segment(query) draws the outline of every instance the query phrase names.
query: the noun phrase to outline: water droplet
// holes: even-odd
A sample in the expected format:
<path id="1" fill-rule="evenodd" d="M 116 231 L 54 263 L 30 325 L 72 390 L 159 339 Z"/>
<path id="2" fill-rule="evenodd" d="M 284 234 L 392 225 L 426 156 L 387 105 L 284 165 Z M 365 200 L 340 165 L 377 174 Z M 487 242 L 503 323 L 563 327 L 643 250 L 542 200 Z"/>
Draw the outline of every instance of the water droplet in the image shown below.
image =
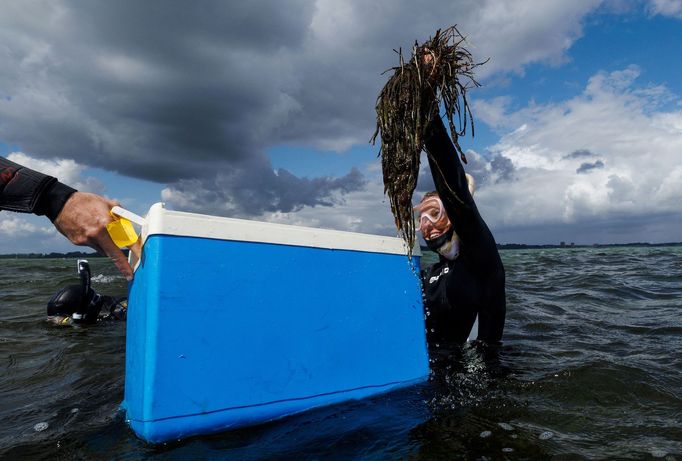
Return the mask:
<path id="1" fill-rule="evenodd" d="M 502 448 L 502 452 L 506 453 L 510 453 L 514 452 L 514 449 L 513 448 L 505 447 L 506 448 Z"/>
<path id="2" fill-rule="evenodd" d="M 514 429 L 510 424 L 502 422 L 501 422 L 497 424 L 499 427 L 506 431 L 513 431 Z"/>
<path id="3" fill-rule="evenodd" d="M 480 433 L 480 437 L 483 438 L 487 438 L 491 436 L 492 434 L 492 432 L 490 431 L 484 431 Z"/>
<path id="4" fill-rule="evenodd" d="M 554 433 L 550 431 L 546 431 L 544 432 L 543 432 L 537 437 L 541 440 L 547 440 L 553 437 L 554 435 Z"/>
<path id="5" fill-rule="evenodd" d="M 47 422 L 42 422 L 35 424 L 34 427 L 33 427 L 36 432 L 40 432 L 46 430 L 49 426 Z"/>
<path id="6" fill-rule="evenodd" d="M 78 411 L 79 413 L 79 409 L 77 408 L 73 408 L 69 411 L 73 414 L 77 413 Z"/>

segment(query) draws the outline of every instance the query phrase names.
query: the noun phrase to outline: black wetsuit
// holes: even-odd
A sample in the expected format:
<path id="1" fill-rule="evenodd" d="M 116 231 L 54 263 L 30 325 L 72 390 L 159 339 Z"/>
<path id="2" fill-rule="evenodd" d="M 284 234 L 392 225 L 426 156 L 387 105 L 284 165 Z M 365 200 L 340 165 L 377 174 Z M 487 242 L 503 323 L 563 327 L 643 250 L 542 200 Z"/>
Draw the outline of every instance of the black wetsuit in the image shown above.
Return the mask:
<path id="1" fill-rule="evenodd" d="M 59 182 L 55 178 L 29 169 L 0 156 L 0 210 L 5 210 L 43 215 L 54 221 L 70 196 L 76 190 Z"/>
<path id="2" fill-rule="evenodd" d="M 430 345 L 441 343 L 462 343 L 466 340 L 478 313 L 479 318 L 478 339 L 489 343 L 500 342 L 504 326 L 506 310 L 505 273 L 493 236 L 479 213 L 468 188 L 464 170 L 442 121 L 438 119 L 434 124 L 425 144 L 429 163 L 437 191 L 444 205 L 447 214 L 460 240 L 459 256 L 451 262 L 441 256 L 439 262 L 421 273 L 425 296 L 427 336 Z M 459 202 L 450 191 L 454 192 L 464 203 Z"/>

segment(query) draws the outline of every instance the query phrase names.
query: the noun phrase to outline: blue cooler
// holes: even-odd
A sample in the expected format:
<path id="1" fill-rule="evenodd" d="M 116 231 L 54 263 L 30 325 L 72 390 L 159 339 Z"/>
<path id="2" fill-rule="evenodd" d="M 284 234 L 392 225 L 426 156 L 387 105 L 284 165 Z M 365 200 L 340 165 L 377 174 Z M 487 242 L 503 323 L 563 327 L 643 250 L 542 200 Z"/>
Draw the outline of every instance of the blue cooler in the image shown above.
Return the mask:
<path id="1" fill-rule="evenodd" d="M 130 286 L 127 328 L 125 396 L 124 405 L 131 428 L 145 441 L 159 442 L 261 423 L 316 407 L 378 394 L 426 380 L 429 372 L 420 283 L 407 258 L 402 239 L 177 212 L 164 209 L 162 204 L 153 205 L 142 228 L 143 250 Z M 413 261 L 419 267 L 419 255 Z"/>

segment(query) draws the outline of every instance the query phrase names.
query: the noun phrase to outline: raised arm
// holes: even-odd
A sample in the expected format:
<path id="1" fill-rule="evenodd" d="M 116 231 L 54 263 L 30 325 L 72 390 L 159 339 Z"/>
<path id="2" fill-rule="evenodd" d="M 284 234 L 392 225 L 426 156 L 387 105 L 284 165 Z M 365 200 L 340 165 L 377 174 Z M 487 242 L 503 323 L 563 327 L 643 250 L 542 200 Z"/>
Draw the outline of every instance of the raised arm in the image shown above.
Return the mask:
<path id="1" fill-rule="evenodd" d="M 468 186 L 464 170 L 459 160 L 454 146 L 441 119 L 439 118 L 432 123 L 430 135 L 425 138 L 425 146 L 431 171 L 437 191 L 442 201 L 446 211 L 457 233 L 463 241 L 469 240 L 480 233 L 481 220 L 470 192 Z"/>

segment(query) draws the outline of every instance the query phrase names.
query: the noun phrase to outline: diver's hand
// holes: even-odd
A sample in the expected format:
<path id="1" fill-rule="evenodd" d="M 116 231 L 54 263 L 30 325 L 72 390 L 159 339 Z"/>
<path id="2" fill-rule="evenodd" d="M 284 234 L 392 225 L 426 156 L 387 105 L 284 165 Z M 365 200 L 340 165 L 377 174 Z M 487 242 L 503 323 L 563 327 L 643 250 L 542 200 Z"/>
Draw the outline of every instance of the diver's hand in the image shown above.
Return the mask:
<path id="1" fill-rule="evenodd" d="M 79 192 L 75 192 L 69 198 L 54 222 L 55 227 L 73 243 L 80 246 L 88 246 L 109 257 L 123 275 L 129 282 L 133 277 L 133 271 L 124 254 L 113 242 L 106 229 L 106 225 L 113 221 L 109 211 L 115 206 L 120 204 L 116 201 L 107 199 L 95 194 Z"/>

